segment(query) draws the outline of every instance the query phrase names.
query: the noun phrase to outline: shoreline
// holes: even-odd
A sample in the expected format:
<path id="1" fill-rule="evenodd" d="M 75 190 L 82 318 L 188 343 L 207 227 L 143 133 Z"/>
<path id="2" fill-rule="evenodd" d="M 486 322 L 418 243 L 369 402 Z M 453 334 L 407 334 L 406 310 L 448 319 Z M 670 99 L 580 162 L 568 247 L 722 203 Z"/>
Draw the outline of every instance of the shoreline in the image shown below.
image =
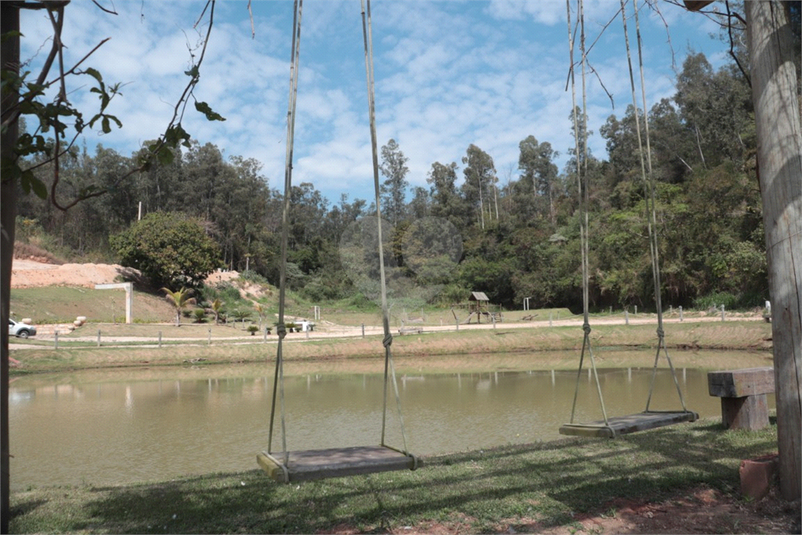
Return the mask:
<path id="1" fill-rule="evenodd" d="M 447 331 L 425 326 L 422 333 L 393 337 L 393 356 L 399 371 L 426 368 L 436 371 L 494 371 L 522 369 L 571 369 L 576 367 L 583 340 L 580 323 L 557 326 L 523 324 L 511 324 Z M 252 340 L 247 336 L 233 338 L 164 338 L 161 348 L 148 337 L 121 337 L 129 339 L 123 344 L 119 339 L 100 346 L 80 337 L 63 337 L 57 350 L 41 339 L 24 344 L 16 344 L 11 354 L 20 364 L 11 368 L 11 376 L 99 369 L 203 366 L 208 369 L 217 366 L 274 363 L 277 345 L 275 336 L 267 341 Z M 771 324 L 752 319 L 726 321 L 701 321 L 697 319 L 665 324 L 665 342 L 677 366 L 709 368 L 728 363 L 726 358 L 717 359 L 699 352 L 741 351 L 756 353 L 772 361 Z M 349 336 L 309 336 L 294 332 L 286 337 L 284 347 L 285 364 L 291 371 L 297 367 L 302 373 L 332 369 L 339 373 L 362 370 L 385 357 L 381 334 Z M 658 345 L 653 322 L 623 324 L 599 322 L 590 334 L 592 348 L 607 357 L 605 364 L 614 367 L 640 366 L 643 358 L 630 358 L 634 351 L 654 351 Z M 510 355 L 506 362 L 485 362 L 484 355 Z M 154 326 L 123 326 L 129 330 L 153 331 Z"/>

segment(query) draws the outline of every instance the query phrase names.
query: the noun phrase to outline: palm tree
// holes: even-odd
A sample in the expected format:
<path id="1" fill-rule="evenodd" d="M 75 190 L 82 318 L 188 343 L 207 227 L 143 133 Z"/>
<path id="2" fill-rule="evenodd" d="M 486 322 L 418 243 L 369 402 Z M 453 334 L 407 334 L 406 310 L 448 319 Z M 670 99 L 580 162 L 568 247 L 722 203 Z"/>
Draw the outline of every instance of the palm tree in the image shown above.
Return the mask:
<path id="1" fill-rule="evenodd" d="M 260 303 L 256 302 L 258 303 L 254 303 L 254 307 L 259 317 L 259 329 L 261 330 L 262 326 L 263 318 L 266 311 L 265 307 Z"/>
<path id="2" fill-rule="evenodd" d="M 223 309 L 224 302 L 223 302 L 217 297 L 214 302 L 211 304 L 211 308 L 215 316 L 215 325 L 219 325 L 219 316 Z"/>
<path id="3" fill-rule="evenodd" d="M 180 290 L 172 291 L 167 288 L 163 288 L 160 290 L 166 293 L 166 299 L 176 308 L 176 326 L 180 326 L 181 313 L 185 305 L 196 302 L 194 298 L 190 297 L 192 290 L 182 287 Z"/>

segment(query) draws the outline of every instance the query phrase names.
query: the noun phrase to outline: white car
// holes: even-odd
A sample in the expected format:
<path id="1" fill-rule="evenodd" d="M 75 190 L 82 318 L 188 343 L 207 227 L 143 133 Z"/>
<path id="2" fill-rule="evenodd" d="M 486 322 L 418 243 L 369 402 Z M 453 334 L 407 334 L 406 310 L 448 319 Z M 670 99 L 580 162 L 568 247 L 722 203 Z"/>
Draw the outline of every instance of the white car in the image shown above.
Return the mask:
<path id="1" fill-rule="evenodd" d="M 21 338 L 27 338 L 36 334 L 36 330 L 35 326 L 19 322 L 9 319 L 9 336 L 15 336 Z"/>

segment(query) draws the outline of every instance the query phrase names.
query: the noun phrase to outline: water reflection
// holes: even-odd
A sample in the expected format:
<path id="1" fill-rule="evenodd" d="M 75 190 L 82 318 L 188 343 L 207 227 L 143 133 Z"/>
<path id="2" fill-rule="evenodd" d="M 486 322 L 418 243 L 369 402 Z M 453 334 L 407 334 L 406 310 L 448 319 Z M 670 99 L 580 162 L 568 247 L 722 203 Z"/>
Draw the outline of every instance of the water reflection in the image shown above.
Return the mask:
<path id="1" fill-rule="evenodd" d="M 263 375 L 223 378 L 168 379 L 169 370 L 161 380 L 82 383 L 80 377 L 68 384 L 39 384 L 26 387 L 23 381 L 13 384 L 10 393 L 12 487 L 18 491 L 32 485 L 87 483 L 105 485 L 206 473 L 254 469 L 256 453 L 266 448 L 273 375 L 265 368 Z M 472 373 L 429 375 L 401 375 L 399 390 L 410 451 L 422 455 L 556 439 L 559 426 L 569 419 L 577 372 L 547 371 Z M 309 449 L 379 443 L 381 429 L 383 380 L 380 374 L 309 375 L 285 378 L 287 440 L 289 449 Z M 644 410 L 652 370 L 631 368 L 599 371 L 608 415 L 620 415 Z M 719 399 L 708 396 L 705 370 L 678 369 L 679 380 L 689 408 L 706 418 L 720 415 Z M 583 372 L 578 400 L 577 421 L 601 418 L 593 377 Z M 675 409 L 680 406 L 669 371 L 660 371 L 652 402 L 652 409 Z M 399 446 L 402 442 L 392 390 L 388 404 L 388 442 Z M 282 448 L 279 434 L 274 440 L 274 451 Z"/>

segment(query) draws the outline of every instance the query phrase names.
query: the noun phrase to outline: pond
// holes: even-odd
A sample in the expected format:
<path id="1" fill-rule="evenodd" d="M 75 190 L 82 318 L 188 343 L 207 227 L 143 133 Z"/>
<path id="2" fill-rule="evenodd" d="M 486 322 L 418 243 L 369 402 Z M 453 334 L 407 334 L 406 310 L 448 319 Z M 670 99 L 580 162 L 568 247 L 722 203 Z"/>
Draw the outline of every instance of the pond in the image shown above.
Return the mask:
<path id="1" fill-rule="evenodd" d="M 254 469 L 256 454 L 267 448 L 273 376 L 272 363 L 224 368 L 166 369 L 84 372 L 63 376 L 18 377 L 10 387 L 11 490 L 47 485 L 90 484 L 98 486 L 167 479 L 189 475 Z M 558 427 L 569 420 L 577 371 L 534 370 L 484 373 L 399 374 L 399 395 L 409 450 L 420 456 L 558 439 Z M 323 375 L 307 374 L 286 377 L 284 394 L 288 449 L 292 450 L 379 444 L 381 434 L 383 379 L 380 373 Z M 609 417 L 643 411 L 649 389 L 651 368 L 600 369 L 600 377 Z M 679 368 L 677 374 L 687 407 L 705 417 L 720 417 L 720 399 L 708 396 L 706 370 Z M 601 418 L 596 388 L 587 371 L 582 371 L 576 421 L 587 421 Z M 681 408 L 669 370 L 660 369 L 651 408 L 656 410 Z M 387 442 L 397 447 L 403 445 L 392 386 L 388 396 Z M 272 451 L 282 451 L 280 416 L 278 409 Z M 754 366 L 766 365 L 763 354 Z"/>

